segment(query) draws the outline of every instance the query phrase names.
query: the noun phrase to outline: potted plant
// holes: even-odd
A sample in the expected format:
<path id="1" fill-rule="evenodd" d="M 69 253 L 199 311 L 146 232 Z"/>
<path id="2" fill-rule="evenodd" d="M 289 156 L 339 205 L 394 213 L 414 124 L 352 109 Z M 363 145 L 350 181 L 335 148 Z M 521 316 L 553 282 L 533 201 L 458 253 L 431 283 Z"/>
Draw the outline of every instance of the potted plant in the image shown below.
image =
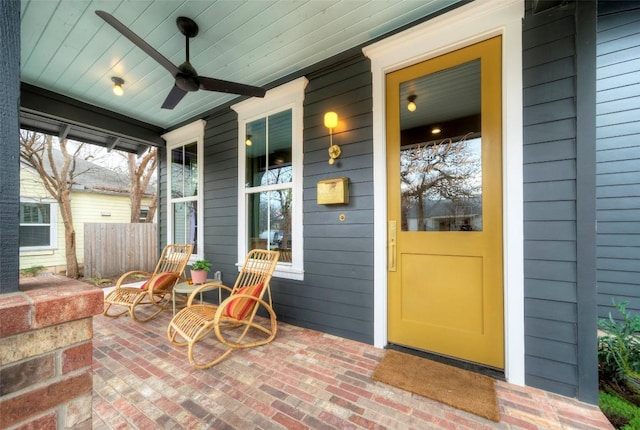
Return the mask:
<path id="1" fill-rule="evenodd" d="M 191 266 L 191 279 L 193 284 L 201 284 L 206 282 L 207 277 L 208 273 L 211 268 L 211 262 L 205 259 L 201 259 L 195 261 Z"/>

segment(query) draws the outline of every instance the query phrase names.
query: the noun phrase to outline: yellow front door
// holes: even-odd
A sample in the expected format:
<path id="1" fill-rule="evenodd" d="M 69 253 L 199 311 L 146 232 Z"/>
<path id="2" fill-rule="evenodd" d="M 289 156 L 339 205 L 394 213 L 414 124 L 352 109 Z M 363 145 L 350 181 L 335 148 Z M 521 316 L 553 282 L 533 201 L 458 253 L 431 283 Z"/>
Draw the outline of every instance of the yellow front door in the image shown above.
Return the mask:
<path id="1" fill-rule="evenodd" d="M 504 368 L 502 216 L 501 67 L 501 37 L 496 37 L 388 74 L 386 79 L 388 206 L 388 342 L 477 363 L 500 369 Z"/>

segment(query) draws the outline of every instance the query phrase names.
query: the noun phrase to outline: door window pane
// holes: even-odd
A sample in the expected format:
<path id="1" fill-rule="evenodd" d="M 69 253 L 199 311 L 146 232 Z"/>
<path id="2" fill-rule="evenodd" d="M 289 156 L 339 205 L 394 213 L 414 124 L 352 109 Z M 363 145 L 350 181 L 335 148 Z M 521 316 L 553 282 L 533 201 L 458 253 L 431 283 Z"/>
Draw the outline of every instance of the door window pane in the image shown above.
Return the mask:
<path id="1" fill-rule="evenodd" d="M 401 135 L 400 174 L 402 231 L 482 231 L 482 166 L 480 61 L 476 60 L 465 64 L 427 75 L 411 81 L 402 83 L 400 87 L 400 121 Z M 413 106 L 409 107 L 409 102 L 414 102 Z"/>

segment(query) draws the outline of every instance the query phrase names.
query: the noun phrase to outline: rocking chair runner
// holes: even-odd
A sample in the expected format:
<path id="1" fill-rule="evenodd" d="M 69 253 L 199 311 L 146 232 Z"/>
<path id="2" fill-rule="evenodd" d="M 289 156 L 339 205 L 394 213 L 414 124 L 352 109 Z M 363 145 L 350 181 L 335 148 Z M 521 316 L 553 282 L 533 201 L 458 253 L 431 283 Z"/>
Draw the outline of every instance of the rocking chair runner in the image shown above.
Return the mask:
<path id="1" fill-rule="evenodd" d="M 233 288 L 216 283 L 202 284 L 190 294 L 186 307 L 175 315 L 169 325 L 167 333 L 171 343 L 180 346 L 188 345 L 188 359 L 195 368 L 202 369 L 216 365 L 225 358 L 235 349 L 247 348 L 267 344 L 275 338 L 277 330 L 276 316 L 272 308 L 270 281 L 279 257 L 279 252 L 259 249 L 255 249 L 248 254 Z M 227 349 L 211 361 L 203 363 L 195 361 L 194 352 L 196 344 L 213 331 L 216 337 Z M 218 305 L 206 303 L 192 303 L 200 291 L 218 288 L 228 291 L 230 295 Z M 260 306 L 269 314 L 269 323 L 262 322 L 255 317 Z M 246 337 L 252 328 L 251 335 L 258 333 L 259 340 L 247 340 Z M 267 301 L 263 300 L 266 291 Z"/>
<path id="2" fill-rule="evenodd" d="M 164 249 L 153 273 L 142 271 L 131 271 L 122 275 L 117 282 L 115 289 L 105 297 L 105 307 L 103 314 L 109 317 L 117 317 L 128 312 L 133 320 L 139 322 L 148 321 L 170 306 L 172 294 L 172 289 L 180 280 L 185 281 L 182 275 L 192 253 L 192 244 L 168 244 Z M 122 285 L 128 278 L 135 275 L 146 276 L 150 278 L 140 287 L 127 287 Z M 155 308 L 150 315 L 137 316 L 136 311 L 137 307 L 148 307 Z M 124 307 L 124 310 L 113 312 L 112 305 Z"/>

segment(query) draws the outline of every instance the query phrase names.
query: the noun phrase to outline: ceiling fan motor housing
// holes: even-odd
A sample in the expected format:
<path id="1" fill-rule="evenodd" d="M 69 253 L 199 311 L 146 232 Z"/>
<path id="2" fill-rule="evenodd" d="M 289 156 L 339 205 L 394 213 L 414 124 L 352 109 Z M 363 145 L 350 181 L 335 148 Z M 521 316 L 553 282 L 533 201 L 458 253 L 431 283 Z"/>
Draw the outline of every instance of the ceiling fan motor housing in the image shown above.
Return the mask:
<path id="1" fill-rule="evenodd" d="M 187 61 L 178 67 L 180 71 L 175 77 L 175 82 L 177 86 L 181 89 L 185 91 L 196 91 L 200 88 L 200 83 L 196 76 L 198 76 L 196 71 L 188 61 Z"/>

